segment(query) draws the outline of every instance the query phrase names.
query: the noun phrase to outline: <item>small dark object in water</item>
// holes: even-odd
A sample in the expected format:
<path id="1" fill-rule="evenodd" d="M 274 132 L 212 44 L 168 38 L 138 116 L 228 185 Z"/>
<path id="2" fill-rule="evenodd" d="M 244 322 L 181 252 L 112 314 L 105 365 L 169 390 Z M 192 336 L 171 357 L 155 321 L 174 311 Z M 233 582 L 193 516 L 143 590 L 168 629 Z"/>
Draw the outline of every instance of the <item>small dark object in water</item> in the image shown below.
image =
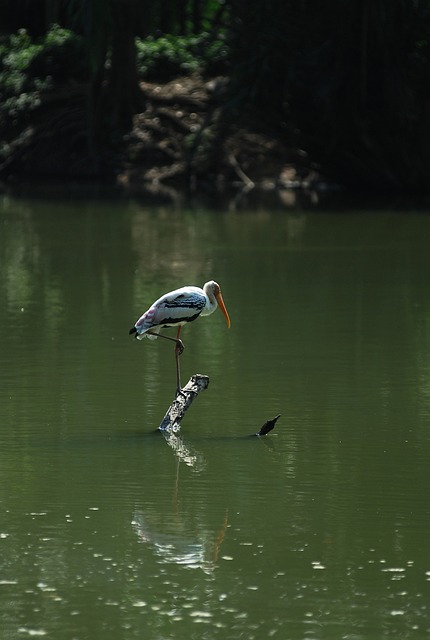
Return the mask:
<path id="1" fill-rule="evenodd" d="M 276 423 L 280 416 L 280 414 L 273 419 L 269 420 L 266 422 L 264 424 L 260 429 L 255 435 L 260 436 L 264 436 L 274 429 Z"/>

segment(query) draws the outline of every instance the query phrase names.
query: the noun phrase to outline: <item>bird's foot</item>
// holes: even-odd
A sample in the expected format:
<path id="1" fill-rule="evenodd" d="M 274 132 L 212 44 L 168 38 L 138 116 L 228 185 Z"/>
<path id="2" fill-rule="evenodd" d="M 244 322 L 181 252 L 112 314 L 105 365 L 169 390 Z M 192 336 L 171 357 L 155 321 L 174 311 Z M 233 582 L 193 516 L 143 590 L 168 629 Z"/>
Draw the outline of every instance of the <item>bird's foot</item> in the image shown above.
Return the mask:
<path id="1" fill-rule="evenodd" d="M 176 340 L 175 353 L 178 357 L 179 356 L 183 353 L 184 349 L 185 348 L 183 343 L 182 340 L 178 339 Z"/>

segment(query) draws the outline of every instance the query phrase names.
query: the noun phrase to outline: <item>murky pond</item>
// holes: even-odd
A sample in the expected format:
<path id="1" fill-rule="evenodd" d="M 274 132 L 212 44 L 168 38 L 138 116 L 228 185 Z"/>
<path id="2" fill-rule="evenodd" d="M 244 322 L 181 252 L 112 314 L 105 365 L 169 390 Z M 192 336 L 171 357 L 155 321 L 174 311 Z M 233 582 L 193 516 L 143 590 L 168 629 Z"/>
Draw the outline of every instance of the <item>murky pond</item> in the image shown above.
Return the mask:
<path id="1" fill-rule="evenodd" d="M 430 637 L 430 216 L 410 211 L 298 212 L 255 210 L 235 212 L 149 207 L 137 201 L 3 198 L 0 205 L 0 625 L 2 640 L 41 636 L 55 640 L 203 639 L 362 640 Z M 230 331 L 219 312 L 183 328 L 182 381 L 197 372 L 209 375 L 210 387 L 197 398 L 184 419 L 180 439 L 167 441 L 156 429 L 175 393 L 174 351 L 169 341 L 135 341 L 127 332 L 138 317 L 160 294 L 185 284 L 200 285 L 212 278 L 220 282 L 232 323 Z M 266 438 L 250 437 L 267 419 L 281 413 L 276 429 Z"/>

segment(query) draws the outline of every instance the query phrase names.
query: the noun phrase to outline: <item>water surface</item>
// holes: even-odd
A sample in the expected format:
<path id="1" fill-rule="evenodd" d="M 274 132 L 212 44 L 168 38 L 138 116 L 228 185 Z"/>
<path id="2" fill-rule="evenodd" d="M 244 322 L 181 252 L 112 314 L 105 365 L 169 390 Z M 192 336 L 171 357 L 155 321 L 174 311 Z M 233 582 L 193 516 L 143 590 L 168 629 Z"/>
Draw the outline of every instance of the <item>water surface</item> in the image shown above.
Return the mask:
<path id="1" fill-rule="evenodd" d="M 62 640 L 199 639 L 377 640 L 381 638 L 425 638 L 430 635 L 429 474 L 430 432 L 430 217 L 410 211 L 293 212 L 257 210 L 234 212 L 149 207 L 139 202 L 84 199 L 4 199 L 0 206 L 0 510 L 0 626 L 4 640 L 38 636 Z M 175 390 L 174 354 L 168 341 L 134 341 L 127 332 L 137 318 L 160 294 L 184 284 L 201 284 L 213 278 L 220 282 L 233 325 L 229 331 L 220 312 L 184 328 L 183 383 L 195 372 L 210 376 L 210 388 L 198 397 L 184 420 L 180 440 L 166 441 L 156 430 Z M 264 439 L 246 437 L 276 414 L 282 414 L 274 432 Z"/>

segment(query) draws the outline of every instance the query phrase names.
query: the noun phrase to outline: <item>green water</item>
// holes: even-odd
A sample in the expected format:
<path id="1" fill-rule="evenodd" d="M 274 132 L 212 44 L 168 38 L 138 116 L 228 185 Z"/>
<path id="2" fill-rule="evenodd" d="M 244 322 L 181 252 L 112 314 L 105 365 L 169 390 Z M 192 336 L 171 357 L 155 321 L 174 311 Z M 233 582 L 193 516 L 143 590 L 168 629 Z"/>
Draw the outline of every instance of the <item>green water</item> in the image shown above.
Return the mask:
<path id="1" fill-rule="evenodd" d="M 13 199 L 4 196 L 0 204 L 0 611 L 1 640 L 41 637 L 57 640 L 240 640 L 334 640 L 427 639 L 430 631 L 430 216 L 408 212 L 295 212 L 257 210 L 233 212 L 152 208 L 136 201 Z M 172 399 L 176 385 L 173 348 L 168 341 L 135 341 L 127 333 L 140 314 L 161 294 L 184 284 L 200 285 L 213 278 L 220 282 L 233 325 L 229 331 L 220 312 L 183 328 L 182 382 L 195 372 L 209 375 L 210 387 L 197 398 L 184 419 L 180 441 L 166 441 L 156 429 Z M 282 414 L 274 432 L 264 439 L 246 437 L 276 414 Z"/>

